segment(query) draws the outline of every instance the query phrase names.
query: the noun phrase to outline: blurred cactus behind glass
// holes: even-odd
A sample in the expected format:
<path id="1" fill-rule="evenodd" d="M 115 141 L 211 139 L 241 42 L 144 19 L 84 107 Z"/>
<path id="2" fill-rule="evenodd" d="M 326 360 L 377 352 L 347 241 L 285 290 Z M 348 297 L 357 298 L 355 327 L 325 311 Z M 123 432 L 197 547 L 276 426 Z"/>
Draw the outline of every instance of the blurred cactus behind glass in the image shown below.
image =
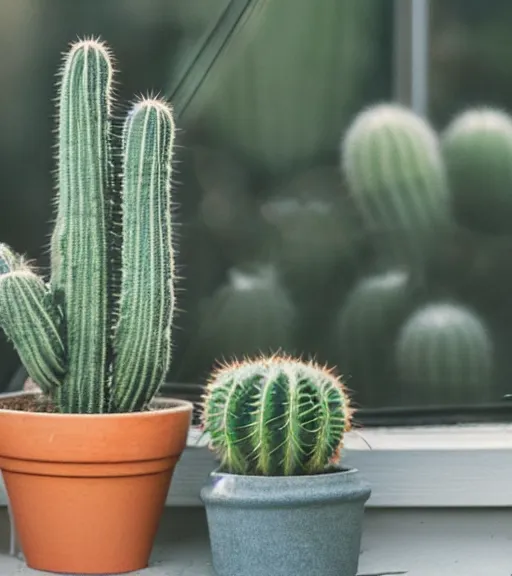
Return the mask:
<path id="1" fill-rule="evenodd" d="M 334 319 L 332 339 L 332 356 L 336 358 L 344 373 L 350 376 L 349 385 L 353 387 L 358 405 L 386 406 L 393 392 L 389 384 L 394 381 L 393 361 L 394 341 L 401 323 L 404 321 L 411 307 L 412 297 L 409 275 L 405 270 L 396 270 L 361 279 L 343 302 Z"/>
<path id="2" fill-rule="evenodd" d="M 442 148 L 454 202 L 455 216 L 460 223 L 479 232 L 495 234 L 512 233 L 512 118 L 505 112 L 487 108 L 480 108 L 466 111 L 456 117 L 444 132 L 442 140 Z"/>
<path id="3" fill-rule="evenodd" d="M 248 176 L 241 163 L 227 154 L 224 150 L 203 147 L 195 147 L 194 154 L 194 167 L 202 193 L 198 205 L 199 219 L 209 233 L 212 241 L 216 243 L 227 262 L 233 265 L 242 263 L 249 258 L 253 250 L 257 252 L 255 245 L 260 242 L 261 228 L 257 216 L 257 204 L 251 189 Z"/>
<path id="4" fill-rule="evenodd" d="M 417 257 L 435 234 L 446 227 L 450 220 L 450 201 L 444 166 L 439 147 L 437 135 L 425 121 L 411 111 L 398 105 L 382 104 L 363 111 L 356 117 L 343 139 L 342 146 L 342 169 L 354 202 L 362 217 L 367 233 L 378 238 L 383 235 L 398 236 L 392 248 L 394 258 L 411 250 L 412 257 Z"/>
<path id="5" fill-rule="evenodd" d="M 294 175 L 291 180 L 274 190 L 269 199 L 263 203 L 261 210 L 264 220 L 269 223 L 276 237 L 272 251 L 272 257 L 285 276 L 290 276 L 290 280 L 305 283 L 309 280 L 325 282 L 325 277 L 339 266 L 345 258 L 350 257 L 358 231 L 357 226 L 349 206 L 342 194 L 341 182 L 338 169 L 330 166 L 319 166 Z"/>
<path id="6" fill-rule="evenodd" d="M 261 353 L 274 353 L 281 350 L 291 353 L 294 348 L 294 338 L 296 326 L 296 310 L 286 290 L 282 287 L 275 269 L 272 265 L 256 266 L 229 269 L 227 282 L 220 286 L 212 296 L 200 302 L 199 320 L 195 338 L 182 361 L 198 364 L 206 370 L 210 370 L 216 359 L 239 357 Z"/>
<path id="7" fill-rule="evenodd" d="M 493 346 L 490 335 L 482 320 L 473 312 L 458 304 L 446 303 L 435 303 L 423 307 L 415 312 L 406 322 L 402 328 L 397 342 L 396 353 L 397 368 L 402 386 L 401 390 L 402 400 L 406 405 L 463 405 L 495 401 L 496 397 L 493 380 Z"/>
<path id="8" fill-rule="evenodd" d="M 264 167 L 270 174 L 277 174 L 311 160 L 312 156 L 336 149 L 340 128 L 360 106 L 372 78 L 379 75 L 381 33 L 386 7 L 371 0 L 324 0 L 316 3 L 309 0 L 291 0 L 269 1 L 254 1 L 235 30 L 220 58 L 216 60 L 204 79 L 200 89 L 192 95 L 183 116 L 186 121 L 199 122 L 221 142 L 239 151 L 252 165 Z"/>
<path id="9" fill-rule="evenodd" d="M 205 431 L 210 434 L 212 449 L 220 456 L 222 469 L 228 473 L 277 476 L 321 473 L 340 459 L 344 435 L 351 427 L 351 411 L 348 397 L 340 380 L 331 372 L 313 363 L 306 364 L 292 358 L 275 356 L 226 365 L 213 372 L 205 393 L 202 417 Z"/>
<path id="10" fill-rule="evenodd" d="M 74 43 L 65 58 L 59 91 L 57 216 L 51 244 L 51 280 L 48 285 L 25 264 L 13 262 L 13 255 L 3 248 L 0 281 L 0 325 L 15 345 L 30 376 L 54 402 L 60 412 L 77 413 L 127 412 L 144 409 L 162 384 L 169 364 L 171 347 L 170 332 L 174 305 L 172 236 L 170 216 L 170 196 L 171 162 L 174 138 L 174 123 L 171 110 L 164 101 L 141 98 L 132 108 L 125 121 L 121 150 L 114 149 L 116 135 L 112 126 L 112 92 L 113 72 L 110 54 L 105 45 L 94 39 Z M 122 157 L 122 190 L 118 188 L 114 175 L 116 154 Z"/>

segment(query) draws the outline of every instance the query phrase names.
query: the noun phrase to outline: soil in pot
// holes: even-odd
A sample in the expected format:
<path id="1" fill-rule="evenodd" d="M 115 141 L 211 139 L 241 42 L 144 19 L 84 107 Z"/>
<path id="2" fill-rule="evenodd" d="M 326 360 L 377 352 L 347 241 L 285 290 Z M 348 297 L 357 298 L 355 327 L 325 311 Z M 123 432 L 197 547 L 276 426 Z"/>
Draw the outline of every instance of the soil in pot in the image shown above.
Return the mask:
<path id="1" fill-rule="evenodd" d="M 218 576 L 355 576 L 357 572 L 361 540 L 364 506 L 370 495 L 370 489 L 356 470 L 336 469 L 329 473 L 306 476 L 290 476 L 274 477 L 233 475 L 214 472 L 211 476 L 211 484 L 202 490 L 201 495 L 206 507 L 210 536 L 214 569 Z"/>
<path id="2" fill-rule="evenodd" d="M 192 403 L 176 400 L 158 400 L 145 412 L 122 414 L 84 415 L 55 413 L 52 405 L 37 394 L 17 394 L 2 398 L 0 404 L 0 463 L 20 543 L 28 566 L 38 570 L 70 574 L 118 574 L 141 570 L 147 565 L 175 466 L 185 446 L 192 413 Z"/>

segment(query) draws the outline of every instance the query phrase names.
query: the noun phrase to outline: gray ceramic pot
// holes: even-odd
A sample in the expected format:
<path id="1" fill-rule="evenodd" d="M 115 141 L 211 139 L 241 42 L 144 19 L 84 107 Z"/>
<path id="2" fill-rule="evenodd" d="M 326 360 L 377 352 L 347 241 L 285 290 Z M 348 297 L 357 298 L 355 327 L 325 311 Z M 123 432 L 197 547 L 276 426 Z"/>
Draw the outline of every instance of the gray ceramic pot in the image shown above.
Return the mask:
<path id="1" fill-rule="evenodd" d="M 356 576 L 360 550 L 364 506 L 370 495 L 370 488 L 361 478 L 357 470 L 340 470 L 320 475 L 281 477 L 266 477 L 225 474 L 217 471 L 211 474 L 211 483 L 200 492 L 206 508 L 214 568 L 218 576 Z"/>

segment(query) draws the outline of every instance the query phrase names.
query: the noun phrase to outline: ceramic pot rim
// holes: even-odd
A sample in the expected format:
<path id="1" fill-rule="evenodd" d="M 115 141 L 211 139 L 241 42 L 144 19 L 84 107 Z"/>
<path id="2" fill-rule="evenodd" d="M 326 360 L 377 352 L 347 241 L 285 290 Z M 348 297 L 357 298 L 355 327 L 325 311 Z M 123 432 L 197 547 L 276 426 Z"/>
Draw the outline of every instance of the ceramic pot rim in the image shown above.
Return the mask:
<path id="1" fill-rule="evenodd" d="M 254 483 L 259 482 L 264 483 L 285 482 L 289 484 L 293 482 L 310 482 L 316 479 L 336 478 L 343 477 L 348 479 L 359 474 L 359 470 L 353 467 L 345 467 L 339 464 L 331 470 L 321 474 L 277 476 L 252 475 L 238 474 L 223 472 L 219 467 L 210 473 L 210 478 L 214 480 L 222 478 L 229 478 L 238 481 L 246 480 Z"/>
<path id="2" fill-rule="evenodd" d="M 201 492 L 201 497 L 207 506 L 216 506 L 260 509 L 278 506 L 282 507 L 313 506 L 318 504 L 358 502 L 365 502 L 371 494 L 371 489 L 369 485 L 355 468 L 344 468 L 338 465 L 333 471 L 321 474 L 296 476 L 247 476 L 232 474 L 225 474 L 215 470 L 210 475 L 210 484 L 204 487 Z"/>

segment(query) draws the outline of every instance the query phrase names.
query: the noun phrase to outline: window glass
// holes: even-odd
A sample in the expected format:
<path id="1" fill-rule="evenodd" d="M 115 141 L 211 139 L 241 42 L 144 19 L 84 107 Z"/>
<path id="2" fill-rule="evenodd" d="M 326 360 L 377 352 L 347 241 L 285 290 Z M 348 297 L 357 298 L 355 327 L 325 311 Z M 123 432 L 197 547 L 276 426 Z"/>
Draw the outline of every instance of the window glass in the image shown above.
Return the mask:
<path id="1" fill-rule="evenodd" d="M 193 0 L 38 1 L 23 0 L 0 4 L 0 49 L 11 57 L 0 60 L 0 175 L 0 236 L 45 268 L 52 213 L 53 75 L 68 42 L 78 35 L 101 35 L 112 46 L 119 65 L 119 97 L 125 102 L 138 93 L 150 91 L 168 96 L 174 105 L 179 129 L 174 176 L 179 308 L 173 333 L 174 347 L 168 391 L 196 391 L 216 360 L 277 351 L 311 357 L 335 367 L 343 374 L 364 422 L 397 416 L 399 422 L 416 413 L 426 422 L 462 413 L 474 419 L 476 410 L 500 405 L 512 373 L 512 360 L 507 347 L 512 335 L 512 209 L 505 151 L 487 173 L 475 160 L 470 177 L 444 174 L 445 148 L 437 146 L 454 115 L 468 107 L 487 103 L 506 110 L 511 104 L 506 33 L 512 12 L 507 2 L 471 0 L 430 2 L 428 95 L 430 128 L 418 117 L 419 134 L 403 146 L 390 127 L 384 147 L 372 136 L 365 154 L 348 157 L 344 143 L 356 115 L 374 104 L 393 101 L 399 65 L 412 61 L 393 52 L 408 49 L 407 41 L 399 42 L 394 3 L 371 0 Z M 347 165 L 356 166 L 366 180 L 379 173 L 379 194 L 369 200 L 358 195 L 347 174 Z M 0 341 L 0 380 L 4 389 L 17 363 L 8 343 Z M 391 176 L 395 170 L 403 171 L 396 186 Z"/>
<path id="2" fill-rule="evenodd" d="M 509 111 L 512 107 L 512 71 L 508 65 L 508 61 L 512 52 L 510 41 L 510 27 L 512 20 L 512 4 L 506 0 L 490 0 L 483 2 L 476 0 L 430 0 L 430 52 L 429 81 L 430 101 L 429 110 L 431 118 L 438 128 L 442 128 L 460 111 L 469 107 L 487 105 L 503 108 Z"/>
<path id="3" fill-rule="evenodd" d="M 442 275 L 446 298 L 472 315 L 465 323 L 465 352 L 453 342 L 445 341 L 451 352 L 451 361 L 443 368 L 461 372 L 457 378 L 460 393 L 451 402 L 482 407 L 488 403 L 507 411 L 503 401 L 510 392 L 512 365 L 510 346 L 512 338 L 512 150 L 512 71 L 507 63 L 512 53 L 509 38 L 512 19 L 512 4 L 504 0 L 481 2 L 477 0 L 430 0 L 428 91 L 429 95 L 429 118 L 440 135 L 449 180 L 453 209 L 452 233 L 445 247 L 445 269 L 438 268 L 437 275 Z M 443 393 L 448 397 L 454 387 Z"/>

